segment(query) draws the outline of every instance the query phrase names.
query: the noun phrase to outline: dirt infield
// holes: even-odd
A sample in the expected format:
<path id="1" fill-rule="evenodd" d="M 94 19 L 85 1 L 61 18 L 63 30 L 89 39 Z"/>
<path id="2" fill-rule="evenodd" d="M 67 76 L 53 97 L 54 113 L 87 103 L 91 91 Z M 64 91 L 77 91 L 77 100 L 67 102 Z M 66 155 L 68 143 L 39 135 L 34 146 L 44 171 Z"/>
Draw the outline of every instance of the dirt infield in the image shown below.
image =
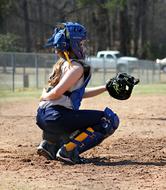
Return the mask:
<path id="1" fill-rule="evenodd" d="M 118 114 L 121 120 L 120 126 L 114 135 L 105 140 L 101 145 L 83 154 L 88 164 L 71 166 L 62 164 L 57 161 L 48 161 L 36 154 L 36 148 L 41 139 L 41 131 L 35 126 L 35 117 L 38 101 L 34 100 L 24 102 L 20 101 L 0 102 L 0 190 L 61 190 L 65 189 L 74 190 L 97 190 L 101 189 L 108 190 L 135 190 L 139 189 L 144 190 L 162 190 L 166 189 L 166 109 L 165 105 L 166 95 L 158 96 L 133 96 L 128 100 L 123 102 L 108 98 L 106 94 L 105 96 L 99 96 L 93 99 L 88 99 L 83 101 L 82 108 L 100 109 L 104 109 L 104 107 L 109 106 Z"/>

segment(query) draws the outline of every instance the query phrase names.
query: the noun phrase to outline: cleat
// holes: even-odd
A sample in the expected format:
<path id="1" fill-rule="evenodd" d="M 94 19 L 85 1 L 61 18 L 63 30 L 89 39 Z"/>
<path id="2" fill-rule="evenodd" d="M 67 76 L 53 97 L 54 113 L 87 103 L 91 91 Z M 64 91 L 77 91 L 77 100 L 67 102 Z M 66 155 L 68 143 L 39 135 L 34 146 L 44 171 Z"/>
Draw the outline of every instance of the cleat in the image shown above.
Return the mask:
<path id="1" fill-rule="evenodd" d="M 72 165 L 76 164 L 80 164 L 83 163 L 83 158 L 82 160 L 79 156 L 79 154 L 77 150 L 78 149 L 75 149 L 71 151 L 67 151 L 65 147 L 63 145 L 63 147 L 59 149 L 56 155 L 56 158 L 60 161 L 62 161 L 69 164 L 74 164 Z"/>
<path id="2" fill-rule="evenodd" d="M 37 148 L 37 154 L 44 157 L 49 160 L 55 160 L 56 156 L 55 157 L 57 150 L 57 149 L 55 145 L 56 144 L 51 144 L 47 142 L 49 141 L 43 140 Z"/>
<path id="3" fill-rule="evenodd" d="M 54 158 L 47 150 L 42 148 L 38 148 L 37 150 L 37 154 L 40 156 L 42 156 L 46 158 L 48 160 L 54 160 Z"/>

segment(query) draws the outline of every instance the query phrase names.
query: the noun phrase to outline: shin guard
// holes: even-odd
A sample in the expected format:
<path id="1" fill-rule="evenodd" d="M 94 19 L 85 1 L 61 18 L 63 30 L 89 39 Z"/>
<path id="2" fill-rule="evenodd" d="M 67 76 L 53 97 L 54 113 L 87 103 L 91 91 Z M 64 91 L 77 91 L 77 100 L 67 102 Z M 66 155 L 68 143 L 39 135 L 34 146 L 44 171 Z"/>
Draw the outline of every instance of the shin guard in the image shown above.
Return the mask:
<path id="1" fill-rule="evenodd" d="M 85 131 L 80 134 L 75 138 L 70 141 L 70 142 L 65 145 L 66 150 L 69 151 L 74 150 L 76 147 L 77 149 L 79 153 L 79 154 L 84 152 L 89 149 L 101 143 L 104 139 L 104 135 L 102 133 L 94 131 L 93 129 L 89 127 Z"/>
<path id="2" fill-rule="evenodd" d="M 119 119 L 118 117 L 111 109 L 107 108 L 104 111 L 104 117 L 100 119 L 102 120 L 100 122 L 96 127 L 95 125 L 93 130 L 91 127 L 88 128 L 83 132 L 78 135 L 74 138 L 68 143 L 64 145 L 67 151 L 71 151 L 75 149 L 76 148 L 79 154 L 85 152 L 85 151 L 90 149 L 101 143 L 104 139 L 113 134 L 118 127 L 119 125 Z"/>

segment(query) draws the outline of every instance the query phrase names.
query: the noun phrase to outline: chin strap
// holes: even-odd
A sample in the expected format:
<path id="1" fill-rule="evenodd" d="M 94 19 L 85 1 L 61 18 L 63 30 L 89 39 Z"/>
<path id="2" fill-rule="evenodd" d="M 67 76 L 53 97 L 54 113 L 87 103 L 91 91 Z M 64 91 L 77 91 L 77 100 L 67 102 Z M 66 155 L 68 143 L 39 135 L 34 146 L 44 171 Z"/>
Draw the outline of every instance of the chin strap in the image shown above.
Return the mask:
<path id="1" fill-rule="evenodd" d="M 68 53 L 67 51 L 64 51 L 64 54 L 66 59 L 70 66 L 72 65 L 72 64 L 69 58 Z"/>

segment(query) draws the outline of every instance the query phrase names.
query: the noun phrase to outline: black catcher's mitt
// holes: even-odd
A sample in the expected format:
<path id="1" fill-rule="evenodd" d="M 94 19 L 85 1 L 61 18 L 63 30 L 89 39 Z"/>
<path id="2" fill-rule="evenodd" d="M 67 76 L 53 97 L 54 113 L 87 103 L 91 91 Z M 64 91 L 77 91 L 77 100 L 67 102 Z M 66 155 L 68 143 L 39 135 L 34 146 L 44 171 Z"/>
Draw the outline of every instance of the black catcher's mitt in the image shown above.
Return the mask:
<path id="1" fill-rule="evenodd" d="M 131 95 L 134 85 L 138 84 L 139 83 L 139 79 L 135 79 L 133 76 L 129 75 L 126 73 L 118 73 L 115 77 L 109 80 L 106 84 L 106 88 L 108 92 L 110 95 L 111 96 L 116 99 L 120 100 L 124 100 L 128 99 Z"/>

